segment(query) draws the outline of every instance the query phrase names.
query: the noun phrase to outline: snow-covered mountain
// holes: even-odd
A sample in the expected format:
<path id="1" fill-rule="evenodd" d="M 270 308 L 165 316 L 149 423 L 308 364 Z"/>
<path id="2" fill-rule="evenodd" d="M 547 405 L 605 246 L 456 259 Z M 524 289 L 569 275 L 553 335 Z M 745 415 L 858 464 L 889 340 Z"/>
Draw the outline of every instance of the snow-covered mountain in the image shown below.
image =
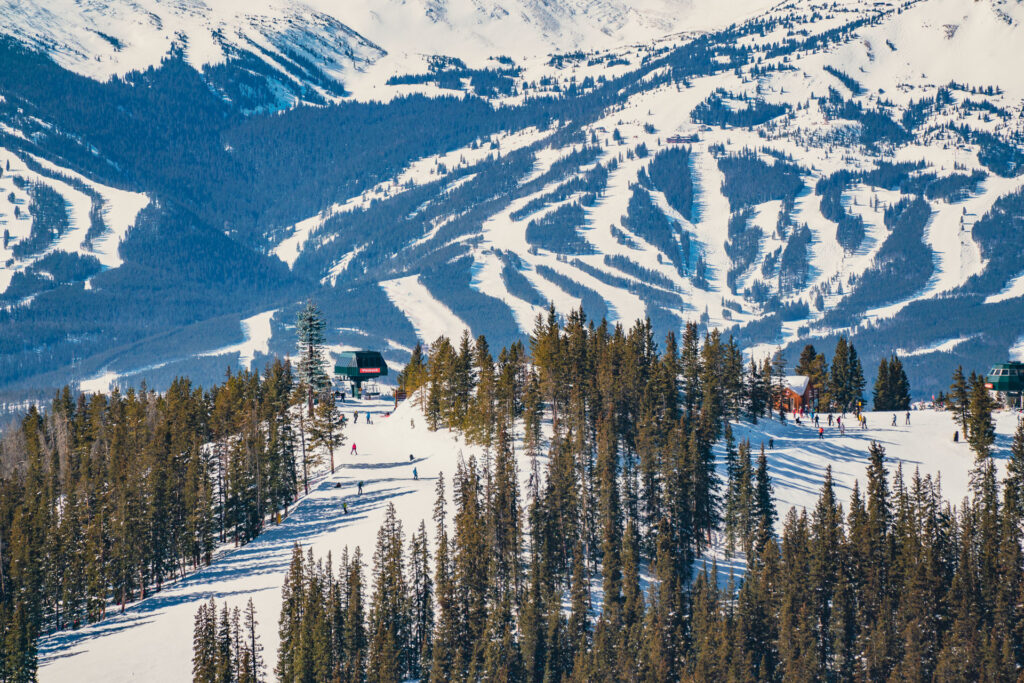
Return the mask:
<path id="1" fill-rule="evenodd" d="M 352 0 L 341 3 L 328 0 L 185 1 L 145 0 L 75 0 L 37 1 L 3 0 L 0 4 L 4 32 L 48 53 L 63 67 L 100 80 L 158 66 L 173 50 L 180 50 L 187 62 L 198 70 L 249 54 L 279 72 L 299 77 L 293 67 L 311 63 L 338 82 L 347 82 L 388 56 L 383 69 L 400 69 L 423 55 L 447 55 L 475 63 L 497 55 L 525 56 L 585 49 L 603 49 L 633 42 L 646 42 L 677 32 L 717 28 L 769 7 L 769 0 L 744 0 L 726 4 L 702 0 L 614 0 L 547 2 L 540 0 L 508 0 L 500 2 L 473 0 Z"/>
<path id="2" fill-rule="evenodd" d="M 1018 46 L 1024 43 L 1024 5 L 1006 0 L 919 0 L 870 3 L 762 2 L 450 2 L 168 3 L 146 0 L 135 3 L 10 3 L 0 5 L 8 40 L 0 42 L 0 220 L 8 232 L 0 256 L 0 322 L 9 363 L 0 383 L 14 393 L 75 379 L 88 389 L 148 379 L 158 385 L 178 373 L 215 377 L 230 363 L 259 367 L 268 355 L 290 351 L 295 306 L 309 296 L 324 305 L 335 347 L 374 345 L 399 362 L 415 343 L 468 329 L 503 344 L 528 332 L 548 302 L 626 324 L 648 315 L 660 334 L 692 320 L 726 329 L 755 355 L 809 341 L 828 351 L 838 334 L 851 335 L 869 367 L 893 351 L 905 356 L 915 390 L 923 396 L 945 386 L 951 364 L 979 368 L 1023 349 L 1018 322 L 1024 314 L 1024 76 L 1016 66 Z"/>

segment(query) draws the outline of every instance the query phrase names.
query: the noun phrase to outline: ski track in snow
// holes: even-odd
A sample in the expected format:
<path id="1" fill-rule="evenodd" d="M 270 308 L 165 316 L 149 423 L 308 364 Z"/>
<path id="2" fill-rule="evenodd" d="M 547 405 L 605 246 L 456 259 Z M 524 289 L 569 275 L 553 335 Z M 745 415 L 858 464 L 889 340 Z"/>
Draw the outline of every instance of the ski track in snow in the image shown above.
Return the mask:
<path id="1" fill-rule="evenodd" d="M 242 320 L 241 325 L 244 337 L 243 342 L 200 354 L 199 357 L 216 356 L 239 353 L 239 366 L 244 369 L 251 370 L 256 353 L 269 354 L 269 343 L 272 332 L 271 322 L 278 309 L 273 309 Z"/>
<path id="2" fill-rule="evenodd" d="M 455 343 L 460 339 L 464 330 L 469 330 L 469 326 L 465 323 L 443 303 L 436 299 L 420 281 L 418 275 L 414 275 L 378 283 L 389 298 L 405 315 L 416 330 L 418 338 L 425 344 L 430 344 L 443 334 Z"/>
<path id="3" fill-rule="evenodd" d="M 437 474 L 444 472 L 451 515 L 451 482 L 457 459 L 480 453 L 447 430 L 427 432 L 421 411 L 408 400 L 386 419 L 393 404 L 384 400 L 342 403 L 343 411 L 372 411 L 374 424 L 349 422 L 336 473 L 315 479 L 308 496 L 301 500 L 280 526 L 273 526 L 247 546 L 219 551 L 213 564 L 128 607 L 123 615 L 111 604 L 106 621 L 44 637 L 40 643 L 41 683 L 82 683 L 137 680 L 154 682 L 190 680 L 193 617 L 199 604 L 214 598 L 221 604 L 242 607 L 251 596 L 255 604 L 268 672 L 273 670 L 278 644 L 277 623 L 281 602 L 280 591 L 294 544 L 323 558 L 330 551 L 336 560 L 343 548 L 361 547 L 364 562 L 371 562 L 377 532 L 389 502 L 394 504 L 407 536 L 425 519 L 432 543 L 435 535 L 431 520 Z M 957 428 L 948 412 L 912 411 L 910 427 L 899 414 L 896 427 L 891 427 L 891 413 L 866 413 L 869 430 L 849 429 L 844 437 L 834 428 L 826 428 L 826 439 L 819 440 L 813 426 L 764 420 L 755 425 L 740 423 L 733 428 L 736 440 L 750 439 L 755 451 L 771 437 L 776 447 L 767 453 L 781 524 L 790 506 L 812 510 L 827 468 L 831 465 L 838 497 L 846 504 L 855 479 L 864 482 L 870 440 L 876 440 L 886 448 L 889 472 L 901 466 L 906 480 L 919 468 L 922 474 L 941 474 L 945 498 L 957 502 L 966 492 L 973 459 L 966 443 L 953 444 L 952 433 Z M 1017 416 L 1003 411 L 996 416 L 995 459 L 1003 472 Z M 730 568 L 742 575 L 741 558 L 720 563 L 719 581 L 725 582 Z M 518 464 L 520 486 L 525 495 L 531 464 L 524 455 Z M 724 445 L 716 446 L 719 471 L 724 475 Z M 368 566 L 365 576 L 367 599 L 373 588 Z M 364 495 L 357 495 L 357 482 L 365 482 Z M 348 454 L 352 443 L 357 445 L 359 456 Z M 342 503 L 348 504 L 348 515 L 342 513 Z M 420 480 L 411 476 L 415 466 Z"/>

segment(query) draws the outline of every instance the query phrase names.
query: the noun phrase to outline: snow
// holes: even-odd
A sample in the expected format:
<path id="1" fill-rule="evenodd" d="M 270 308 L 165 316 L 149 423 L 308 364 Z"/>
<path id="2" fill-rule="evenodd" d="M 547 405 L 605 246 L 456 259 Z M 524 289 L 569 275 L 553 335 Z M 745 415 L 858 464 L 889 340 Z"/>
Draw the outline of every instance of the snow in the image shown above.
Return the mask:
<path id="1" fill-rule="evenodd" d="M 483 1 L 479 0 L 348 0 L 342 4 L 331 0 L 220 0 L 215 3 L 169 3 L 158 0 L 120 0 L 81 2 L 77 0 L 0 0 L 0 14 L 5 20 L 4 32 L 49 49 L 60 65 L 100 80 L 158 65 L 175 44 L 183 49 L 186 60 L 196 68 L 224 62 L 231 48 L 266 50 L 265 61 L 279 64 L 286 49 L 308 54 L 326 73 L 343 81 L 358 97 L 380 99 L 388 75 L 424 71 L 423 55 L 448 54 L 482 66 L 490 56 L 505 54 L 517 59 L 579 49 L 608 49 L 635 42 L 647 42 L 672 33 L 724 26 L 768 8 L 775 0 L 737 0 L 726 4 L 711 0 L 569 0 L 559 3 L 543 3 L 532 0 Z M 117 45 L 102 36 L 112 36 Z"/>
<path id="2" fill-rule="evenodd" d="M 190 678 L 193 617 L 198 606 L 212 597 L 219 603 L 242 607 L 251 596 L 257 610 L 260 637 L 270 672 L 276 660 L 281 587 L 295 543 L 321 557 L 360 546 L 365 561 L 372 557 L 376 534 L 389 502 L 394 504 L 408 536 L 424 519 L 433 540 L 432 510 L 437 476 L 443 471 L 450 504 L 452 475 L 459 458 L 480 452 L 447 430 L 428 432 L 420 410 L 408 400 L 388 417 L 383 416 L 394 405 L 386 401 L 347 401 L 342 410 L 372 411 L 374 423 L 349 424 L 337 471 L 314 481 L 310 492 L 278 526 L 273 526 L 246 547 L 221 551 L 211 565 L 129 607 L 123 615 L 113 605 L 105 622 L 47 636 L 40 642 L 40 682 L 45 683 L 84 683 L 116 680 L 181 681 Z M 818 439 L 816 429 L 807 421 L 802 425 L 763 420 L 756 425 L 741 422 L 733 427 L 736 440 L 750 439 L 755 453 L 772 438 L 775 448 L 766 451 L 781 521 L 790 507 L 813 509 L 827 466 L 831 466 L 837 494 L 845 505 L 855 480 L 864 482 L 869 442 L 875 440 L 885 447 L 889 472 L 901 466 L 907 481 L 918 468 L 922 474 L 941 475 L 944 496 L 957 504 L 966 493 L 973 456 L 965 442 L 952 443 L 955 425 L 949 412 L 913 411 L 909 427 L 900 413 L 893 428 L 890 413 L 866 413 L 868 430 L 851 427 L 844 436 L 835 428 L 825 426 L 825 439 Z M 1016 415 L 1006 412 L 996 414 L 997 436 L 994 453 L 999 471 L 1004 471 Z M 522 455 L 518 464 L 520 485 L 524 492 L 532 464 Z M 351 443 L 357 444 L 359 456 L 348 454 Z M 357 495 L 357 482 L 364 481 L 364 495 Z M 740 573 L 743 568 L 734 557 L 731 564 Z M 720 469 L 724 448 L 717 446 Z M 342 513 L 342 502 L 348 505 L 348 515 Z M 420 479 L 411 477 L 415 466 Z"/>
<path id="3" fill-rule="evenodd" d="M 11 169 L 0 178 L 0 190 L 7 204 L 6 196 L 12 192 L 22 209 L 22 219 L 6 220 L 6 212 L 0 214 L 0 224 L 10 231 L 11 241 L 8 248 L 0 248 L 0 293 L 6 290 L 15 272 L 22 271 L 46 255 L 58 251 L 95 257 L 105 269 L 118 268 L 123 262 L 118 251 L 120 243 L 134 224 L 138 214 L 151 201 L 147 195 L 113 188 L 92 181 L 77 173 L 58 166 L 44 159 L 32 156 L 33 160 L 50 173 L 83 183 L 100 195 L 101 211 L 106 230 L 90 244 L 85 240 L 91 226 L 90 212 L 96 200 L 59 178 L 31 171 L 22 159 L 8 150 L 0 148 L 0 163 L 6 168 L 9 163 Z M 15 260 L 11 247 L 30 236 L 32 221 L 28 194 L 12 182 L 15 176 L 50 187 L 64 198 L 69 218 L 69 230 L 37 253 Z"/>
<path id="4" fill-rule="evenodd" d="M 902 357 L 910 357 L 939 352 L 950 352 L 963 343 L 972 339 L 975 335 L 961 337 L 944 340 L 934 344 L 913 349 L 912 350 L 898 349 L 896 353 Z"/>
<path id="5" fill-rule="evenodd" d="M 507 291 L 501 276 L 504 264 L 494 253 L 478 253 L 474 255 L 473 275 L 471 281 L 470 286 L 484 294 L 502 300 L 511 310 L 519 328 L 525 334 L 529 334 L 532 330 L 537 314 L 544 314 L 544 309 L 512 295 Z"/>
<path id="6" fill-rule="evenodd" d="M 469 326 L 445 305 L 436 299 L 420 281 L 418 276 L 414 275 L 378 283 L 389 298 L 406 316 L 416 331 L 418 338 L 427 345 L 443 335 L 456 342 L 461 337 L 464 330 L 469 330 Z"/>
<path id="7" fill-rule="evenodd" d="M 110 391 L 120 377 L 119 373 L 103 369 L 98 373 L 78 383 L 78 387 L 79 391 L 92 394 L 103 393 Z"/>
<path id="8" fill-rule="evenodd" d="M 33 160 L 53 172 L 70 177 L 85 184 L 98 193 L 102 199 L 102 206 L 101 210 L 104 224 L 107 228 L 101 236 L 93 240 L 92 248 L 89 252 L 97 258 L 104 267 L 110 269 L 119 267 L 123 262 L 118 251 L 121 242 L 135 223 L 138 215 L 151 202 L 148 195 L 115 188 L 97 183 L 76 172 L 56 166 L 47 160 L 33 155 Z"/>
<path id="9" fill-rule="evenodd" d="M 216 356 L 238 353 L 240 367 L 250 371 L 256 353 L 269 354 L 269 343 L 272 333 L 272 320 L 278 309 L 272 309 L 241 320 L 241 326 L 244 338 L 240 343 L 199 354 L 199 357 Z"/>
<path id="10" fill-rule="evenodd" d="M 1002 291 L 989 296 L 983 301 L 987 304 L 996 303 L 1017 297 L 1024 296 L 1024 273 L 1021 273 L 1009 281 Z"/>

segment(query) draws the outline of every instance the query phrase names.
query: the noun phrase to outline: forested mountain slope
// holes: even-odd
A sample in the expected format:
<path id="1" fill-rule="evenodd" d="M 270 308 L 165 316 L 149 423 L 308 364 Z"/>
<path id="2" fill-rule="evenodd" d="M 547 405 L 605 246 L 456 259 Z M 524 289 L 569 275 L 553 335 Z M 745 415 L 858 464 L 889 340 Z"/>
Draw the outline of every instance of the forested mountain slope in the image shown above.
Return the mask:
<path id="1" fill-rule="evenodd" d="M 51 22 L 40 6 L 4 5 L 7 38 L 0 39 L 0 218 L 5 234 L 0 255 L 0 384 L 11 401 L 73 380 L 95 390 L 147 381 L 158 388 L 183 372 L 207 382 L 230 365 L 260 366 L 271 354 L 289 352 L 290 326 L 299 302 L 313 297 L 328 311 L 332 347 L 374 346 L 401 363 L 415 343 L 466 328 L 505 343 L 525 334 L 548 301 L 620 322 L 648 315 L 658 331 L 679 330 L 686 320 L 727 329 L 755 355 L 810 338 L 829 348 L 840 333 L 852 336 L 869 368 L 894 351 L 902 354 L 915 391 L 923 398 L 943 387 L 949 363 L 988 364 L 1018 350 L 1024 297 L 1021 249 L 1024 77 L 1012 67 L 1024 20 L 1020 4 L 1000 0 L 742 5 L 731 16 L 708 14 L 700 3 L 675 14 L 652 0 L 634 11 L 611 2 L 582 12 L 525 3 L 523 12 L 473 14 L 458 4 L 422 5 L 400 32 L 398 14 L 380 9 L 378 27 L 326 8 L 138 6 L 76 4 L 75 21 Z M 439 37 L 466 26 L 469 16 L 481 27 L 464 52 L 441 51 Z M 145 54 L 122 34 L 138 24 L 159 38 Z"/>

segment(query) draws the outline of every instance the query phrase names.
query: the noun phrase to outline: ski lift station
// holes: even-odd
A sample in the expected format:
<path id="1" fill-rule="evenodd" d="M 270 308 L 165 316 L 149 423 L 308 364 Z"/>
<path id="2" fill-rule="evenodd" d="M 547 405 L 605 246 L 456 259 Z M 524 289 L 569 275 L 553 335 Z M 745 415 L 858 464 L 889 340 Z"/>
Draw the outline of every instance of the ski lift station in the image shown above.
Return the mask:
<path id="1" fill-rule="evenodd" d="M 341 352 L 338 356 L 335 367 L 335 376 L 344 381 L 351 382 L 355 388 L 355 397 L 360 396 L 363 383 L 388 374 L 388 367 L 381 353 L 377 351 L 366 350 Z"/>
<path id="2" fill-rule="evenodd" d="M 984 380 L 986 388 L 995 393 L 1010 406 L 1024 406 L 1024 363 L 1011 361 L 994 365 Z"/>

